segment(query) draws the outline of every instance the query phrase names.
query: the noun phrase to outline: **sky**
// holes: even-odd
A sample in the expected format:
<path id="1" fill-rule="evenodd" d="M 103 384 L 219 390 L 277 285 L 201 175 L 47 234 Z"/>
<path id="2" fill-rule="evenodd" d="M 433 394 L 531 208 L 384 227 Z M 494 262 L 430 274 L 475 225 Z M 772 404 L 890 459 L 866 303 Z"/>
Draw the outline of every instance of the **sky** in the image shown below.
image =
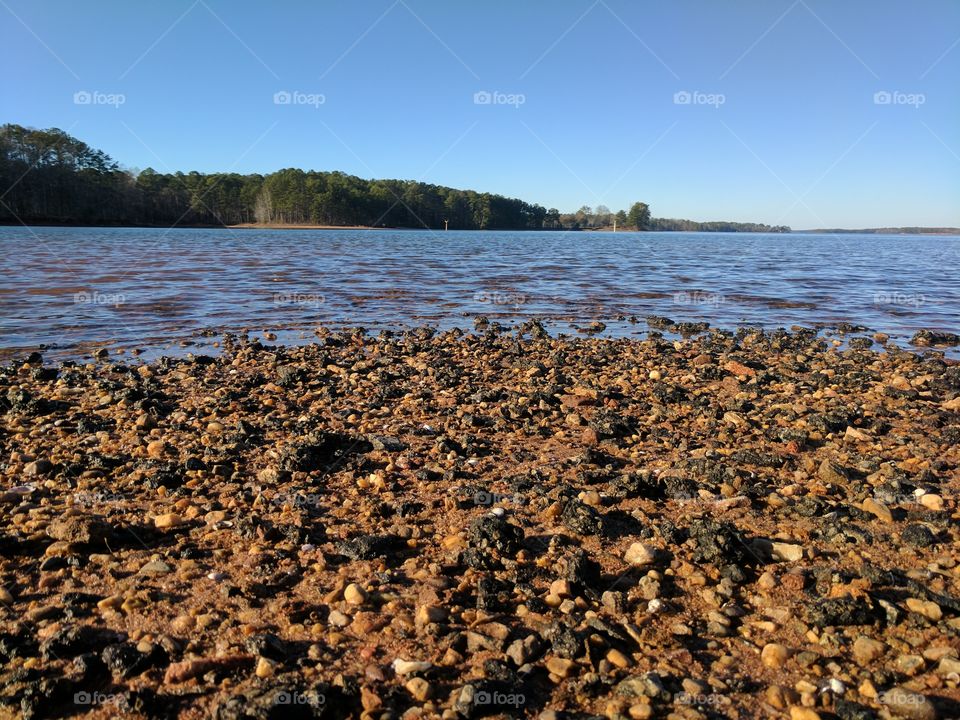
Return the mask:
<path id="1" fill-rule="evenodd" d="M 910 226 L 960 226 L 960 3 L 956 0 L 678 0 L 666 3 L 631 0 L 363 0 L 345 1 L 173 0 L 151 3 L 122 0 L 0 0 L 0 61 L 6 69 L 0 93 L 0 120 L 35 127 L 58 127 L 108 153 L 124 167 L 165 171 L 265 173 L 286 167 L 345 172 L 363 177 L 410 179 L 513 196 L 566 212 L 602 204 L 616 211 L 638 200 L 650 203 L 653 216 L 764 222 L 802 228 Z"/>

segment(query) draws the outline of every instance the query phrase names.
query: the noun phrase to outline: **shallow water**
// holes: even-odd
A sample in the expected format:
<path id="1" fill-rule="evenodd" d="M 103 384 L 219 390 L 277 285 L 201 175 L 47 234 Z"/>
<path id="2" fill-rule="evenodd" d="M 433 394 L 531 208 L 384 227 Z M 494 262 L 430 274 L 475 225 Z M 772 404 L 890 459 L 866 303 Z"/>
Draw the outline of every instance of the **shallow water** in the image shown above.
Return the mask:
<path id="1" fill-rule="evenodd" d="M 203 345 L 200 330 L 281 331 L 281 340 L 302 341 L 319 324 L 401 329 L 413 325 L 472 328 L 471 315 L 485 315 L 505 322 L 540 317 L 561 332 L 597 319 L 608 323 L 607 336 L 643 336 L 649 330 L 642 319 L 654 313 L 679 321 L 706 321 L 717 327 L 859 324 L 903 342 L 921 327 L 956 332 L 960 323 L 960 237 L 790 234 L 482 232 L 49 228 L 0 227 L 3 282 L 0 291 L 0 348 L 7 355 L 46 346 L 48 356 L 81 356 L 99 342 L 127 348 L 168 348 L 189 337 Z M 638 316 L 638 324 L 616 320 L 620 316 Z"/>

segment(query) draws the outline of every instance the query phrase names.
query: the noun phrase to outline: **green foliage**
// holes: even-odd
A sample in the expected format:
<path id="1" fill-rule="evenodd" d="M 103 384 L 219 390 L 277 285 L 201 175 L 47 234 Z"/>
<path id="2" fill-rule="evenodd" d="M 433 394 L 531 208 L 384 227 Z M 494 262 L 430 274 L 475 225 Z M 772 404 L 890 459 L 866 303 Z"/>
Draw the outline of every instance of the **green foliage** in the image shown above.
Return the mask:
<path id="1" fill-rule="evenodd" d="M 56 129 L 41 131 L 10 124 L 0 127 L 0 188 L 11 188 L 0 201 L 1 222 L 154 225 L 226 225 L 250 222 L 302 224 L 359 225 L 440 229 L 447 220 L 451 229 L 542 229 L 547 209 L 512 198 L 403 180 L 367 180 L 337 172 L 321 172 L 287 168 L 265 176 L 228 173 L 201 174 L 196 172 L 163 174 L 149 168 L 136 175 L 121 170 L 107 155 Z"/>

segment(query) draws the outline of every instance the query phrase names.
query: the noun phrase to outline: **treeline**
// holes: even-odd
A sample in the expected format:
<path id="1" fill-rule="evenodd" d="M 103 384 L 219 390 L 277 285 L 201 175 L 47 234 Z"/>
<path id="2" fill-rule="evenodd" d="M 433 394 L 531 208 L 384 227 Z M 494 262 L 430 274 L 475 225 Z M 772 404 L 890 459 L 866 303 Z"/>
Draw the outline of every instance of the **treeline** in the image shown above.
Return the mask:
<path id="1" fill-rule="evenodd" d="M 339 172 L 322 172 L 285 169 L 268 175 L 224 173 L 159 173 L 150 168 L 136 174 L 121 169 L 109 156 L 58 129 L 38 130 L 10 124 L 0 127 L 0 186 L 5 192 L 0 199 L 0 222 L 108 225 L 230 225 L 250 222 L 427 228 L 443 228 L 446 220 L 451 229 L 543 229 L 547 210 L 542 206 L 498 195 L 401 180 L 366 180 Z"/>
<path id="2" fill-rule="evenodd" d="M 265 175 L 226 173 L 159 173 L 150 168 L 137 173 L 122 169 L 108 155 L 56 128 L 41 131 L 9 123 L 0 128 L 0 223 L 103 225 L 192 226 L 218 226 L 250 223 L 319 225 L 478 230 L 573 229 L 599 229 L 613 226 L 625 230 L 648 230 L 789 232 L 789 228 L 747 223 L 709 222 L 652 218 L 648 204 L 636 201 L 629 209 L 613 212 L 602 204 L 595 209 L 585 206 L 571 214 L 499 195 L 402 180 L 368 180 L 338 172 L 306 171 L 290 168 Z"/>
<path id="3" fill-rule="evenodd" d="M 783 225 L 774 226 L 758 223 L 749 223 L 726 221 L 720 221 L 700 222 L 683 219 L 654 218 L 651 222 L 650 229 L 658 231 L 709 232 L 747 232 L 770 233 L 791 233 L 791 227 Z"/>

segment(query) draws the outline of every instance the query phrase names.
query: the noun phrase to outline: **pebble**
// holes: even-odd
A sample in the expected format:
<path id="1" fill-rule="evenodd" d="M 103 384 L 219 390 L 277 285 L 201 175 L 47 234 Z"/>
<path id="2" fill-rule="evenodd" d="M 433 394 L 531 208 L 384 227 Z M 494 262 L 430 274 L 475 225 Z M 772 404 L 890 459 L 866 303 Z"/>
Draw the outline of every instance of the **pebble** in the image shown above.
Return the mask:
<path id="1" fill-rule="evenodd" d="M 393 661 L 392 666 L 396 675 L 406 675 L 425 672 L 433 667 L 430 662 L 414 661 L 409 661 L 398 658 Z"/>
<path id="2" fill-rule="evenodd" d="M 894 687 L 880 694 L 879 698 L 880 702 L 896 715 L 908 720 L 936 720 L 937 716 L 935 708 L 925 695 L 902 687 Z"/>
<path id="3" fill-rule="evenodd" d="M 887 507 L 886 505 L 871 498 L 867 498 L 863 503 L 863 510 L 872 514 L 879 519 L 888 523 L 893 521 L 892 513 Z"/>
<path id="4" fill-rule="evenodd" d="M 404 686 L 414 699 L 419 702 L 423 702 L 429 699 L 433 696 L 433 687 L 428 681 L 422 678 L 416 677 L 406 682 Z"/>
<path id="5" fill-rule="evenodd" d="M 560 678 L 565 678 L 571 673 L 575 666 L 575 661 L 568 659 L 554 656 L 547 659 L 545 664 L 548 671 L 552 674 Z"/>
<path id="6" fill-rule="evenodd" d="M 790 707 L 790 720 L 821 720 L 820 714 L 812 708 L 794 705 Z"/>
<path id="7" fill-rule="evenodd" d="M 939 621 L 942 617 L 942 611 L 939 605 L 933 602 L 915 598 L 907 598 L 906 603 L 907 608 L 912 612 L 916 613 L 934 621 Z"/>
<path id="8" fill-rule="evenodd" d="M 886 648 L 885 644 L 865 636 L 860 636 L 855 641 L 853 645 L 853 655 L 855 660 L 859 665 L 864 666 L 868 665 L 884 654 Z"/>
<path id="9" fill-rule="evenodd" d="M 635 566 L 644 566 L 654 563 L 656 556 L 656 549 L 649 545 L 637 542 L 630 545 L 624 556 L 625 561 L 629 564 Z"/>
<path id="10" fill-rule="evenodd" d="M 368 593 L 355 583 L 349 583 L 342 593 L 346 602 L 352 605 L 362 605 L 368 598 Z"/>
<path id="11" fill-rule="evenodd" d="M 180 525 L 182 521 L 180 516 L 175 513 L 167 513 L 156 516 L 154 519 L 154 524 L 157 529 L 166 529 L 175 527 Z"/>
<path id="12" fill-rule="evenodd" d="M 761 661 L 767 667 L 775 669 L 779 669 L 785 664 L 789 657 L 790 653 L 787 647 L 778 643 L 769 643 L 762 648 L 761 655 Z"/>
<path id="13" fill-rule="evenodd" d="M 14 598 L 12 594 L 4 587 L 0 587 L 0 603 L 8 605 L 14 602 Z"/>
<path id="14" fill-rule="evenodd" d="M 938 494 L 929 493 L 920 496 L 919 503 L 929 510 L 937 512 L 944 510 L 944 499 Z"/>

